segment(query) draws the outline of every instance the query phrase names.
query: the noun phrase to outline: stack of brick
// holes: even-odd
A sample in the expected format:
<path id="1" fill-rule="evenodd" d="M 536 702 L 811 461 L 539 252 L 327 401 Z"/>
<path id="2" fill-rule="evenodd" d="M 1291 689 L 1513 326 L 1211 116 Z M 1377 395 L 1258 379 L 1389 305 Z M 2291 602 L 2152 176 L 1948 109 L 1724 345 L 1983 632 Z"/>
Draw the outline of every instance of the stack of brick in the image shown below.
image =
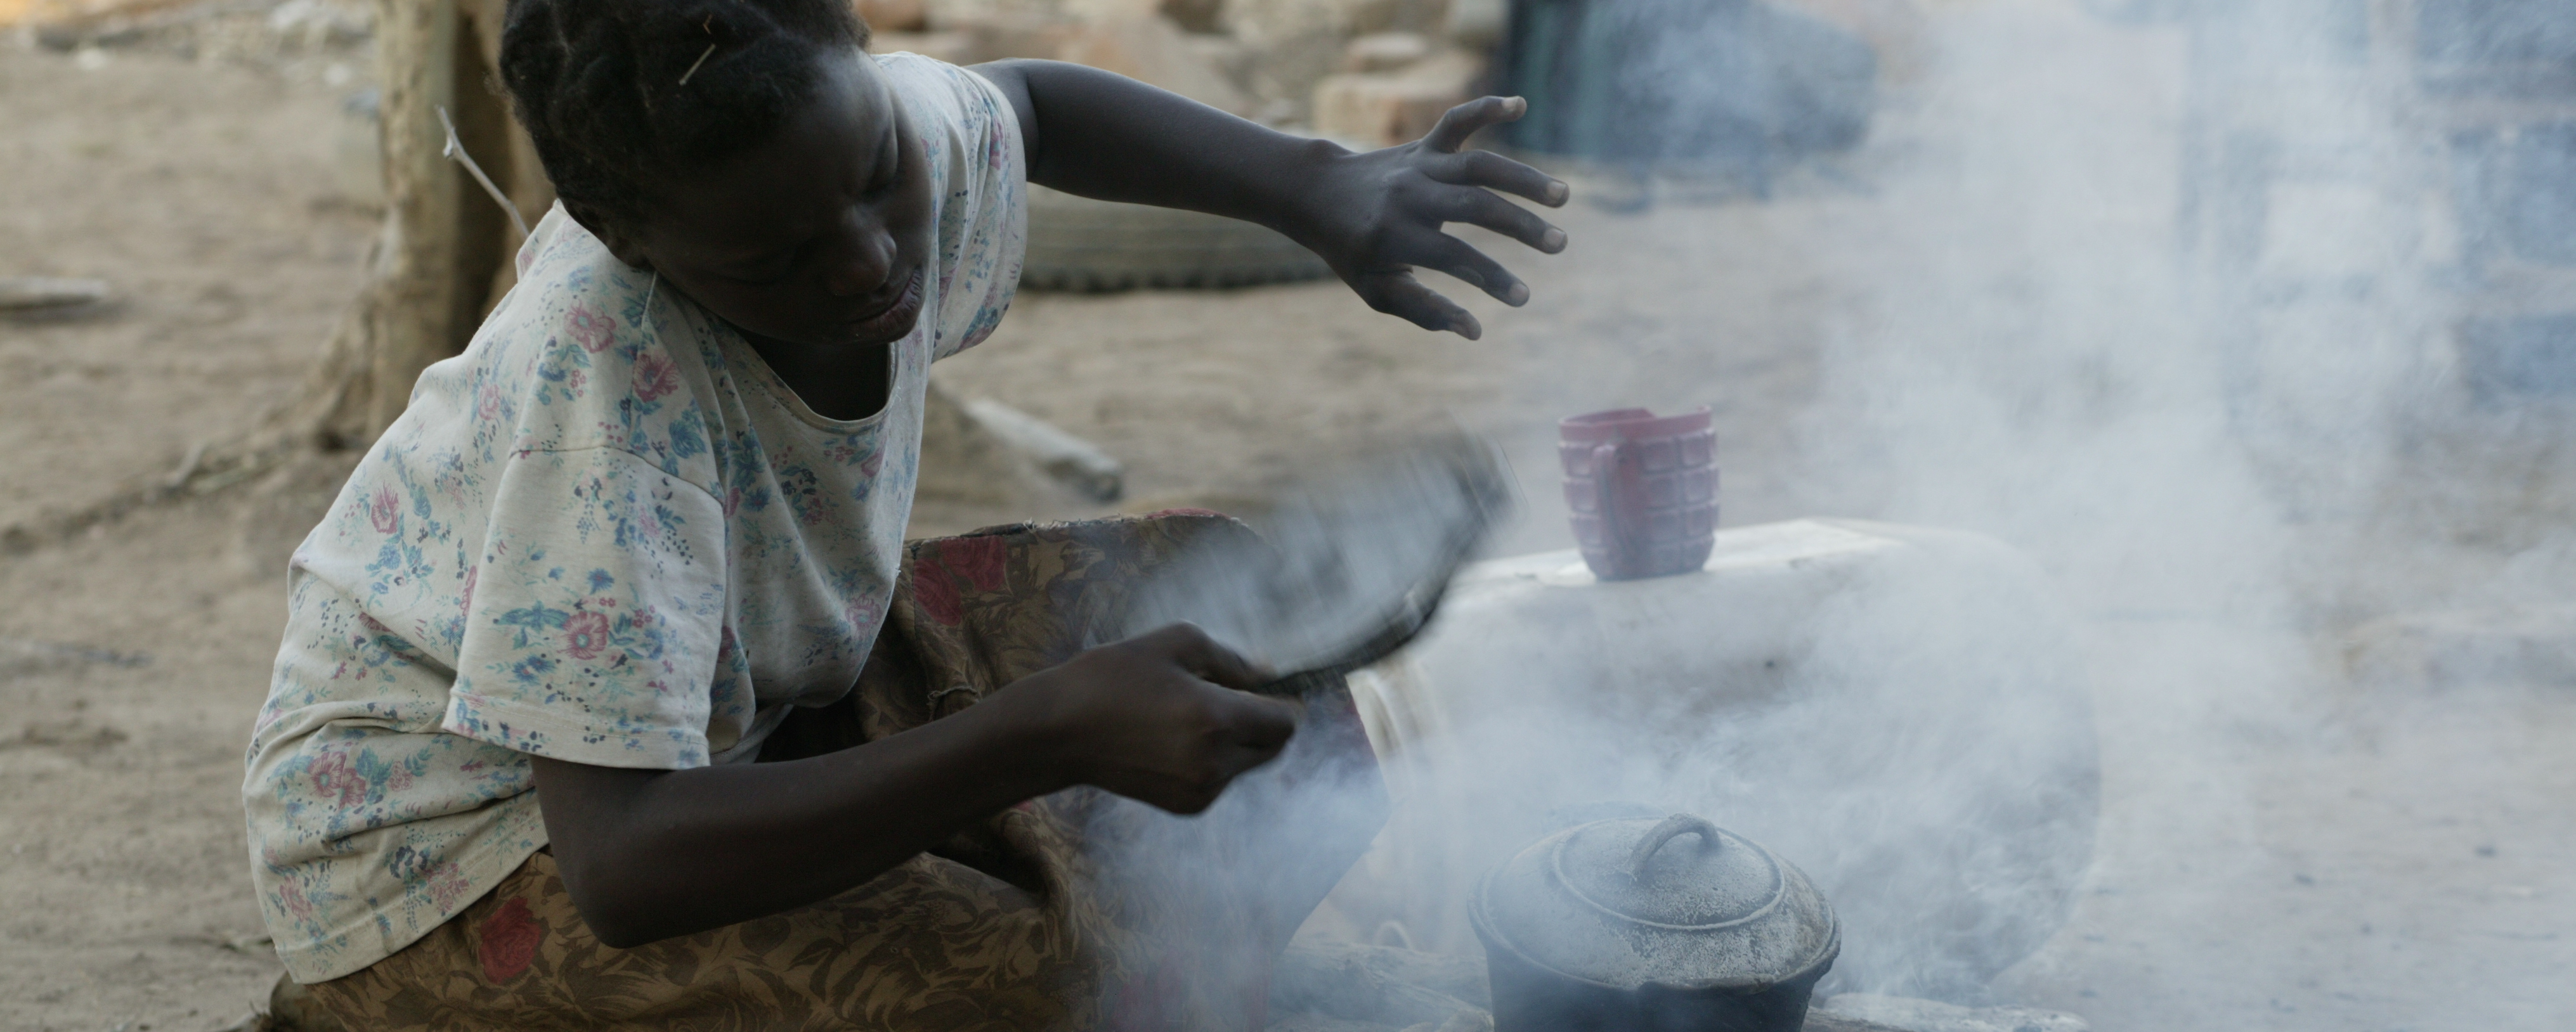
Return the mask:
<path id="1" fill-rule="evenodd" d="M 1421 34 L 1402 32 L 1363 36 L 1348 44 L 1340 72 L 1325 77 L 1314 87 L 1313 123 L 1318 134 L 1356 146 L 1383 147 L 1414 140 L 1428 132 L 1446 110 L 1473 97 L 1485 70 L 1485 61 L 1469 52 L 1439 43 Z"/>
<path id="2" fill-rule="evenodd" d="M 1473 62 L 1438 42 L 1413 55 L 1423 67 L 1401 68 L 1374 58 L 1353 67 L 1354 54 L 1396 36 L 1445 42 L 1455 6 L 1480 10 L 1497 5 L 1481 0 L 853 0 L 878 34 L 877 51 L 906 50 L 961 64 L 1016 57 L 1062 59 L 1116 71 L 1235 113 L 1280 126 L 1321 121 L 1314 107 L 1322 81 L 1345 74 L 1395 74 L 1401 83 L 1359 82 L 1337 87 L 1337 98 L 1354 91 L 1368 98 L 1397 92 L 1413 99 L 1397 106 L 1416 110 L 1432 92 L 1425 82 L 1443 76 L 1465 82 L 1456 69 Z M 1356 109 L 1384 110 L 1384 100 L 1360 99 Z"/>

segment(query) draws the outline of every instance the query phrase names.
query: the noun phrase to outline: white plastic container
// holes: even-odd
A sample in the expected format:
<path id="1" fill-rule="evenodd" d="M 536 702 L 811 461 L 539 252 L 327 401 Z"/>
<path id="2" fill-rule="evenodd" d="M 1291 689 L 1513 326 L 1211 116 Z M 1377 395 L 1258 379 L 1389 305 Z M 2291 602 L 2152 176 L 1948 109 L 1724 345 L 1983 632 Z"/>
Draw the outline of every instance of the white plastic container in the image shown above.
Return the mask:
<path id="1" fill-rule="evenodd" d="M 2090 855 L 2098 792 L 2094 726 L 2071 629 L 2033 560 L 1981 535 L 1853 521 L 1804 520 L 1720 531 L 1709 563 L 1697 574 L 1613 583 L 1596 581 L 1573 550 L 1485 562 L 1460 577 L 1432 629 L 1402 656 L 1353 677 L 1354 695 L 1384 767 L 1396 809 L 1386 831 L 1316 921 L 1341 934 L 1404 941 L 1428 950 L 1474 953 L 1464 914 L 1466 888 L 1493 863 L 1557 825 L 1619 808 L 1694 812 L 1763 843 L 1811 873 L 1845 920 L 1844 955 L 1827 987 L 1958 996 L 2029 952 L 2057 928 Z"/>

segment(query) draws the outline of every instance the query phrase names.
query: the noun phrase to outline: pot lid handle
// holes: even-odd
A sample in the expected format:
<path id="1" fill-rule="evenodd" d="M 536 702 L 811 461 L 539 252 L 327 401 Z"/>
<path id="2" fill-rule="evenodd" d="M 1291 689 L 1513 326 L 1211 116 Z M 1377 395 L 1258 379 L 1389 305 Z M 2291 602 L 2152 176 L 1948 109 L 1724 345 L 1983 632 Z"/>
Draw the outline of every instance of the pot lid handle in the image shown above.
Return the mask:
<path id="1" fill-rule="evenodd" d="M 1657 825 L 1639 840 L 1631 856 L 1631 865 L 1634 879 L 1644 882 L 1649 865 L 1656 853 L 1673 839 L 1684 834 L 1694 834 L 1700 837 L 1702 853 L 1712 852 L 1721 847 L 1720 831 L 1709 820 L 1690 814 L 1674 814 Z"/>

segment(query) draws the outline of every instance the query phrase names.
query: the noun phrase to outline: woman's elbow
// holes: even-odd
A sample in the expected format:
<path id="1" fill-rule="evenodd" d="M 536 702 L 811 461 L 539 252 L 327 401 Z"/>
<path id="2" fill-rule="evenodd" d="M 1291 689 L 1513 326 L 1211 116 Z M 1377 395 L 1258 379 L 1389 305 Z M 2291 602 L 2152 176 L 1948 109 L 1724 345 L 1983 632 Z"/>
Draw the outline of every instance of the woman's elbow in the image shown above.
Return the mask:
<path id="1" fill-rule="evenodd" d="M 614 949 L 627 950 L 649 945 L 671 936 L 626 927 L 612 923 L 604 925 L 584 914 L 585 923 L 589 925 L 594 937 L 603 945 Z"/>
<path id="2" fill-rule="evenodd" d="M 616 868 L 626 865 L 602 864 L 593 859 L 576 856 L 566 857 L 558 850 L 558 865 L 564 888 L 580 918 L 599 942 L 612 948 L 629 949 L 670 937 L 668 933 L 653 927 L 649 908 L 641 904 L 638 888 L 616 874 Z"/>
<path id="3" fill-rule="evenodd" d="M 571 891 L 571 897 L 576 911 L 593 936 L 602 944 L 617 949 L 631 949 L 672 937 L 677 932 L 657 925 L 647 909 L 615 896 L 598 892 Z"/>

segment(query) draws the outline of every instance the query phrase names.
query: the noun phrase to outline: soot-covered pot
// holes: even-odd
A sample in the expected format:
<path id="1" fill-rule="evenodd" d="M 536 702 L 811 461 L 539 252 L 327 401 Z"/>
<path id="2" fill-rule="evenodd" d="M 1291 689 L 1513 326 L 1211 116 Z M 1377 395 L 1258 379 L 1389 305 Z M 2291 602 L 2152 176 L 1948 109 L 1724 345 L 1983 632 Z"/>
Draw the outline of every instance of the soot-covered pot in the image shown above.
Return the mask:
<path id="1" fill-rule="evenodd" d="M 1757 844 L 1688 814 L 1664 818 L 1600 820 L 1567 828 L 1542 839 L 1494 869 L 1475 888 L 1469 916 L 1487 952 L 1497 1032 L 1795 1032 L 1802 1027 L 1814 984 L 1829 970 L 1839 950 L 1839 927 L 1829 904 L 1801 872 Z"/>

